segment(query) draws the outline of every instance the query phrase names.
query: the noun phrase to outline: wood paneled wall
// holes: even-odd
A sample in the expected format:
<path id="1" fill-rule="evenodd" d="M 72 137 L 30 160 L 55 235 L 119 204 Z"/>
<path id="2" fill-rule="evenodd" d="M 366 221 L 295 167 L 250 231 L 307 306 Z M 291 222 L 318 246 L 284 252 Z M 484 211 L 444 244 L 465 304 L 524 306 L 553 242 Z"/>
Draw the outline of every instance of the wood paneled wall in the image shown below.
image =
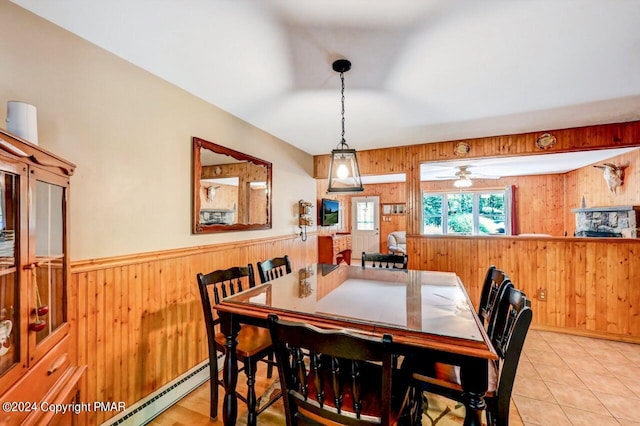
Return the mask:
<path id="1" fill-rule="evenodd" d="M 590 166 L 584 167 L 566 174 L 565 211 L 568 235 L 573 235 L 575 231 L 575 214 L 570 210 L 581 207 L 582 197 L 584 196 L 586 207 L 633 205 L 640 205 L 640 191 L 638 187 L 640 183 L 640 150 L 636 150 L 613 158 L 606 161 L 621 166 L 625 166 L 625 176 L 623 185 L 618 189 L 616 195 L 610 192 L 603 177 L 603 170 Z"/>
<path id="2" fill-rule="evenodd" d="M 84 401 L 123 401 L 129 406 L 177 377 L 208 357 L 206 336 L 196 278 L 197 273 L 251 263 L 277 256 L 289 254 L 294 270 L 317 261 L 317 236 L 311 234 L 305 243 L 295 236 L 248 241 L 79 262 L 73 263 L 69 291 L 74 296 L 71 317 L 78 318 L 74 325 L 78 339 L 78 363 L 89 366 L 84 378 Z M 95 425 L 104 421 L 112 414 L 92 411 L 88 413 L 88 424 Z"/>
<path id="3" fill-rule="evenodd" d="M 525 155 L 541 155 L 557 152 L 564 152 L 640 145 L 640 121 L 619 123 L 554 130 L 541 130 L 537 132 L 466 139 L 431 143 L 426 140 L 423 144 L 383 149 L 358 151 L 358 161 L 362 175 L 411 172 L 418 173 L 414 165 L 427 161 L 458 160 L 463 157 L 454 154 L 456 144 L 461 141 L 469 143 L 471 149 L 466 158 L 474 158 Z M 325 179 L 328 175 L 330 155 L 314 156 L 314 178 Z M 536 147 L 535 142 L 542 133 L 552 133 L 558 142 L 550 149 L 542 150 Z"/>
<path id="4" fill-rule="evenodd" d="M 457 272 L 464 283 L 471 299 L 475 304 L 479 300 L 482 281 L 489 265 L 495 265 L 509 274 L 517 288 L 521 288 L 532 299 L 533 321 L 534 326 L 588 335 L 640 342 L 640 254 L 640 240 L 565 238 L 485 237 L 436 237 L 408 236 L 409 268 Z M 546 289 L 547 301 L 541 301 L 535 297 L 540 288 Z"/>
<path id="5" fill-rule="evenodd" d="M 406 194 L 407 210 L 407 231 L 412 234 L 419 234 L 421 226 L 421 209 L 419 167 L 422 162 L 461 159 L 454 152 L 457 143 L 463 141 L 469 143 L 471 150 L 465 158 L 477 158 L 503 156 L 511 156 L 527 154 L 534 155 L 543 155 L 548 153 L 563 152 L 630 146 L 640 146 L 640 122 L 619 123 L 556 130 L 542 129 L 537 132 L 449 141 L 383 149 L 358 151 L 358 160 L 362 174 L 407 173 L 407 190 Z M 329 155 L 314 156 L 314 178 L 324 179 L 328 176 Z M 536 147 L 535 142 L 542 133 L 552 133 L 558 142 L 550 149 L 542 150 Z"/>
<path id="6" fill-rule="evenodd" d="M 380 204 L 389 203 L 404 203 L 406 196 L 406 184 L 403 182 L 380 184 L 368 184 L 364 186 L 364 191 L 356 194 L 327 194 L 328 179 L 318 179 L 316 186 L 318 196 L 317 205 L 320 206 L 322 197 L 336 199 L 341 202 L 342 210 L 341 226 L 319 227 L 318 234 L 323 235 L 332 234 L 336 232 L 349 232 L 351 228 L 351 200 L 353 197 L 380 196 Z M 406 230 L 406 215 L 394 215 L 389 222 L 380 221 L 380 252 L 387 252 L 387 237 L 390 232 L 401 230 Z"/>
<path id="7" fill-rule="evenodd" d="M 494 189 L 503 190 L 508 185 L 516 185 L 516 205 L 517 233 L 533 233 L 546 234 L 554 236 L 563 236 L 565 231 L 564 196 L 565 179 L 563 174 L 547 175 L 523 176 L 503 178 L 491 180 L 487 179 L 474 179 L 472 189 Z M 445 192 L 454 192 L 458 190 L 452 186 L 452 181 L 421 182 L 422 191 Z"/>

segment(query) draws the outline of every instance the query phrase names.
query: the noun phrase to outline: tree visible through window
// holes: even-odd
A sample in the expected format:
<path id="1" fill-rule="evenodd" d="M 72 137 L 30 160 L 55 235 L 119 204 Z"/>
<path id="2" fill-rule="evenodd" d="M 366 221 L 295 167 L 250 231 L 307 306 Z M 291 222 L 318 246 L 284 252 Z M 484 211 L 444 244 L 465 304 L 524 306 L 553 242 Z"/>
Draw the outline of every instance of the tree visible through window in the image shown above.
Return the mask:
<path id="1" fill-rule="evenodd" d="M 507 209 L 505 201 L 505 191 L 483 191 L 471 191 L 467 192 L 443 193 L 423 193 L 423 234 L 459 235 L 505 235 L 505 224 Z"/>

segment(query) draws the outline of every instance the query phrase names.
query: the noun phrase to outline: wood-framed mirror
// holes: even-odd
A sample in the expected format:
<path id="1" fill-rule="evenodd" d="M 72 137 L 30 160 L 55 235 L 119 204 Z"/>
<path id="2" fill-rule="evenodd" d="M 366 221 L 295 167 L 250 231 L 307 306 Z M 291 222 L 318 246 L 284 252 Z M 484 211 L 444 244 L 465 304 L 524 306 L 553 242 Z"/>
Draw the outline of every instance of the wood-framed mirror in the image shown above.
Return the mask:
<path id="1" fill-rule="evenodd" d="M 271 163 L 197 137 L 192 137 L 192 202 L 193 206 L 192 219 L 192 230 L 193 234 L 265 229 L 270 229 L 272 225 L 271 191 L 272 185 L 272 167 Z"/>

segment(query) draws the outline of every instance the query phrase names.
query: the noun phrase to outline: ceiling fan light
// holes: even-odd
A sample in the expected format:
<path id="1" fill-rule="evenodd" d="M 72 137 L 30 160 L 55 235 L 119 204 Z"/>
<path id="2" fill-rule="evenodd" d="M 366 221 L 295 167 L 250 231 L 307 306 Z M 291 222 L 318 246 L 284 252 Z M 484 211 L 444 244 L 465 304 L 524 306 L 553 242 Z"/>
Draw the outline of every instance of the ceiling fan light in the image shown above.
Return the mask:
<path id="1" fill-rule="evenodd" d="M 468 177 L 464 176 L 460 176 L 460 178 L 454 181 L 453 185 L 457 188 L 467 188 L 471 186 L 472 186 L 472 182 Z"/>

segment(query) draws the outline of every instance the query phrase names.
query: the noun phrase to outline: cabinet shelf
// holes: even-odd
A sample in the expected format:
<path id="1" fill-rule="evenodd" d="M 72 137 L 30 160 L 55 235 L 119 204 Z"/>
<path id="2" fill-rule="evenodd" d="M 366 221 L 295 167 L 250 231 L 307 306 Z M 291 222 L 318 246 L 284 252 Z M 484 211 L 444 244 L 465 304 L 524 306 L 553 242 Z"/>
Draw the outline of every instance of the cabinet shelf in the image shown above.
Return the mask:
<path id="1" fill-rule="evenodd" d="M 404 215 L 406 210 L 406 204 L 404 203 L 391 203 L 385 204 L 387 203 L 383 204 L 382 205 L 382 215 Z"/>
<path id="2" fill-rule="evenodd" d="M 383 203 L 381 206 L 382 215 L 381 213 L 383 223 L 384 222 L 391 222 L 393 216 L 401 216 L 405 215 L 406 211 L 406 203 Z"/>

